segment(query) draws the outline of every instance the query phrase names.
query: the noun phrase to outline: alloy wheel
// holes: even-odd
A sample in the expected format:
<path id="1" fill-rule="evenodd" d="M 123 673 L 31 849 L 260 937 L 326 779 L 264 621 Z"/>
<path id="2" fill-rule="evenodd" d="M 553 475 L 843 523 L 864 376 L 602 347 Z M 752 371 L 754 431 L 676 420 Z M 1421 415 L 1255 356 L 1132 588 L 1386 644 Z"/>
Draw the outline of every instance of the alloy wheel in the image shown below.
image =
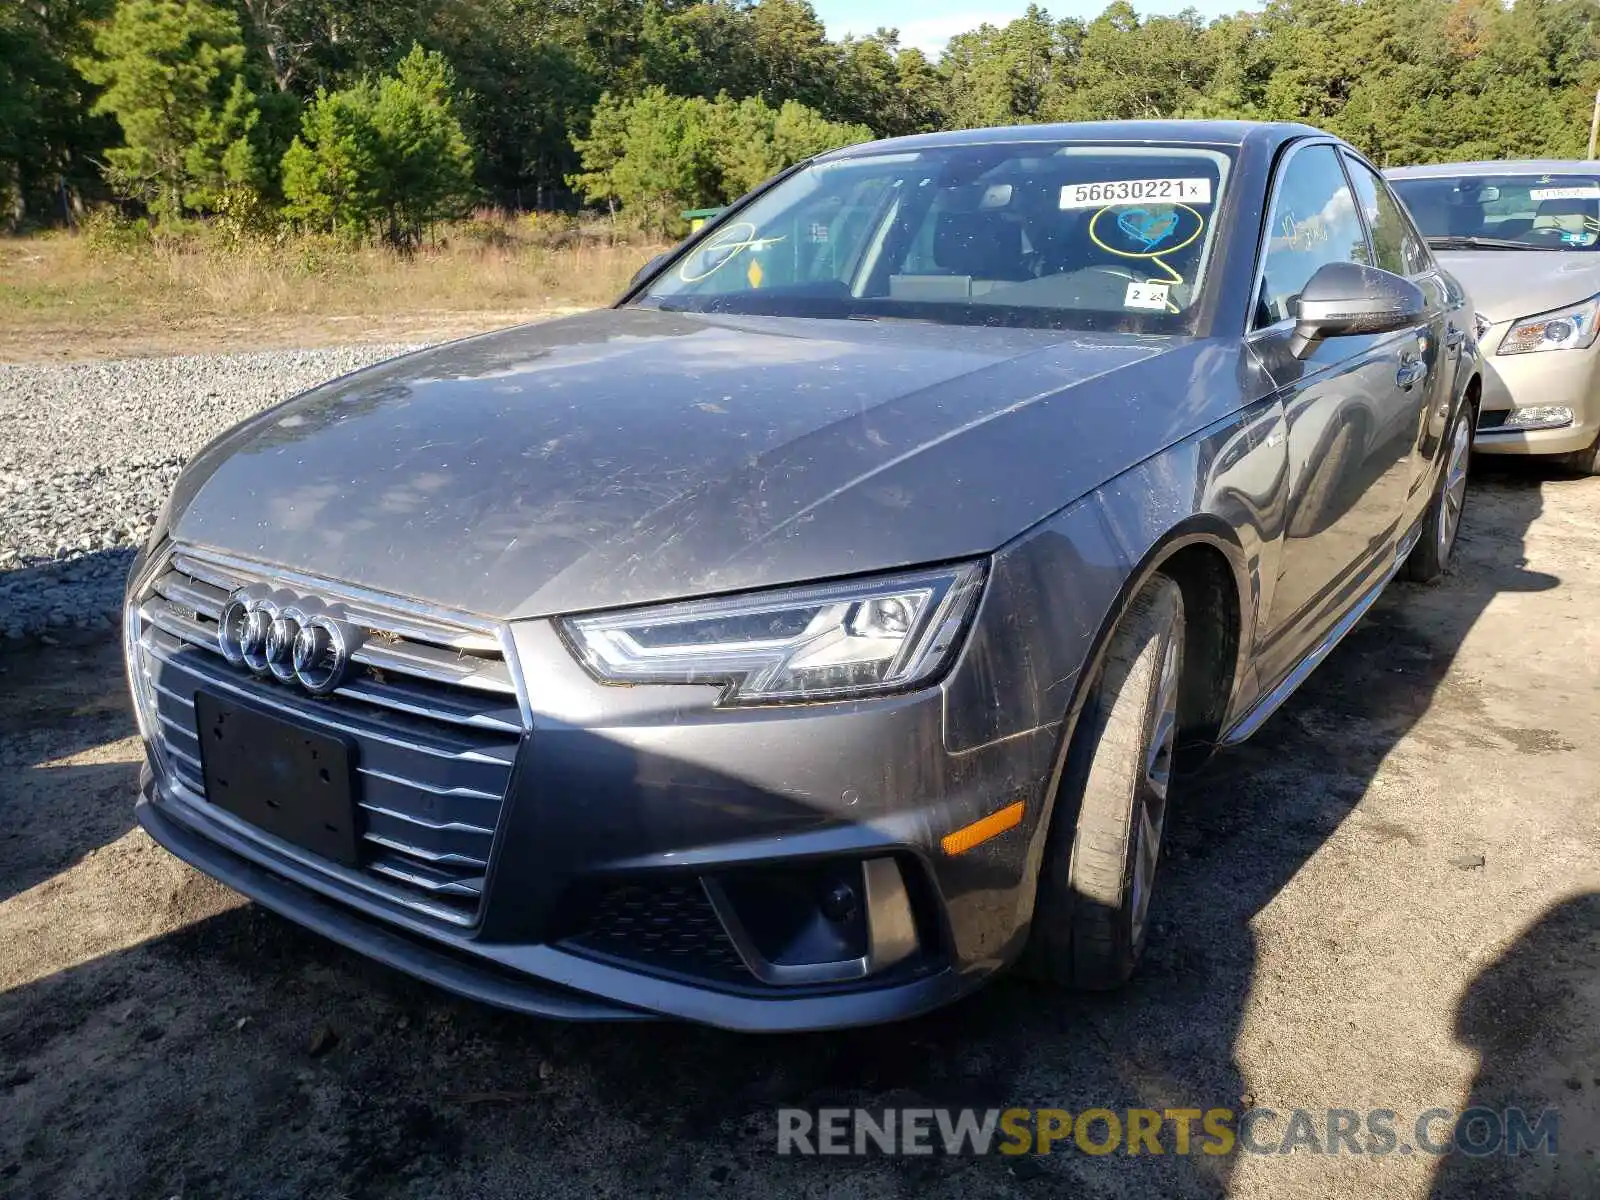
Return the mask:
<path id="1" fill-rule="evenodd" d="M 1175 750 L 1179 647 L 1177 637 L 1169 637 L 1163 654 L 1143 774 L 1140 802 L 1137 806 L 1131 904 L 1132 941 L 1137 946 L 1142 937 L 1154 884 L 1167 807 L 1167 800 Z"/>
<path id="2" fill-rule="evenodd" d="M 1441 565 L 1447 560 L 1458 530 L 1466 492 L 1472 428 L 1470 410 L 1465 410 L 1458 418 L 1450 446 L 1439 516 L 1438 539 L 1438 558 Z"/>

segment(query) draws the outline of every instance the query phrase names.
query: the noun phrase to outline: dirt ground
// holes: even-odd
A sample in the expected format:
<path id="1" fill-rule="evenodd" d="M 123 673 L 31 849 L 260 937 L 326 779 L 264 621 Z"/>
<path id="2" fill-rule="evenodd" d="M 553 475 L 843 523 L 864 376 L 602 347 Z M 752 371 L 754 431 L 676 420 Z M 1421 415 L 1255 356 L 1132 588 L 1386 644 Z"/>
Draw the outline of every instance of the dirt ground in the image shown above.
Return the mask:
<path id="1" fill-rule="evenodd" d="M 0 1193 L 20 1197 L 712 1196 L 901 1197 L 1591 1197 L 1600 1195 L 1600 675 L 1600 482 L 1479 468 L 1454 574 L 1430 589 L 1398 584 L 1257 738 L 1191 779 L 1169 843 L 1151 956 L 1133 986 L 1114 997 L 1061 996 L 1007 979 L 953 1009 L 907 1024 L 854 1033 L 756 1039 L 673 1024 L 566 1026 L 519 1018 L 455 1000 L 305 934 L 178 864 L 131 825 L 137 756 L 116 647 L 101 638 L 10 654 L 0 676 Z M 1510 1159 L 1389 1155 L 1089 1156 L 1071 1149 L 1043 1158 L 806 1159 L 775 1154 L 775 1108 L 865 1106 L 1394 1108 L 1402 1115 L 1473 1104 L 1560 1109 L 1558 1154 Z"/>

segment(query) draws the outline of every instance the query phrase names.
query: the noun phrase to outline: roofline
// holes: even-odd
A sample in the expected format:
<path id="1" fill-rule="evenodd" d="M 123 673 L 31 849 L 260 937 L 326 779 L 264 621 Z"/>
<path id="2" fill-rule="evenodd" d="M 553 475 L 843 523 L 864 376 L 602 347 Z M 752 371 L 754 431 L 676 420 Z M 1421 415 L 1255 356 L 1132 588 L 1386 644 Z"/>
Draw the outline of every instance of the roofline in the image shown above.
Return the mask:
<path id="1" fill-rule="evenodd" d="M 1193 120 L 1155 120 L 1147 121 L 1107 121 L 983 127 L 906 135 L 843 147 L 818 156 L 817 162 L 915 150 L 986 145 L 1051 143 L 1189 145 L 1212 148 L 1235 149 L 1252 142 L 1266 140 L 1276 145 L 1303 137 L 1333 136 L 1313 127 L 1296 123 Z"/>

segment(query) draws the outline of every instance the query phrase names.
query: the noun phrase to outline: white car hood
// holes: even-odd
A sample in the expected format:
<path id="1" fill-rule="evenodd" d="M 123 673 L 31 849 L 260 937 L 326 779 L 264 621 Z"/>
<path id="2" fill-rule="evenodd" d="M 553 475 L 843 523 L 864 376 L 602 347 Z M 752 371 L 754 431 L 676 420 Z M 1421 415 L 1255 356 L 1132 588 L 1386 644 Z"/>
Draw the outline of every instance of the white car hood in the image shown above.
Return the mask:
<path id="1" fill-rule="evenodd" d="M 1436 251 L 1436 257 L 1465 287 L 1477 311 L 1496 324 L 1566 306 L 1600 293 L 1600 251 Z"/>

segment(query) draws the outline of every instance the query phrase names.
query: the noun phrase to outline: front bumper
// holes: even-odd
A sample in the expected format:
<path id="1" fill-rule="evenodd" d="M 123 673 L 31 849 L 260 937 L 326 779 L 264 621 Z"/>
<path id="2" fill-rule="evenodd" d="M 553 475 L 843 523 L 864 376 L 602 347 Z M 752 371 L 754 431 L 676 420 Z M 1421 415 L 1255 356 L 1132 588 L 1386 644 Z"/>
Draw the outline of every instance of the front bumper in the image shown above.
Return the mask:
<path id="1" fill-rule="evenodd" d="M 441 937 L 441 931 L 393 912 L 376 912 L 293 879 L 293 872 L 262 862 L 258 847 L 219 828 L 187 825 L 162 800 L 147 769 L 135 815 L 146 832 L 169 852 L 274 912 L 345 947 L 454 994 L 510 1011 L 561 1020 L 614 1021 L 676 1017 L 741 1031 L 778 1032 L 854 1026 L 901 1019 L 936 1008 L 962 995 L 977 983 L 947 969 L 898 985 L 838 995 L 752 997 L 727 994 L 576 957 L 549 946 L 506 944 Z"/>
<path id="2" fill-rule="evenodd" d="M 283 915 L 362 953 L 457 993 L 517 1011 L 571 1019 L 683 1018 L 741 1030 L 795 1030 L 868 1024 L 916 1015 L 963 995 L 1020 951 L 1031 907 L 1030 851 L 1059 744 L 1057 724 L 950 749 L 946 711 L 970 685 L 960 666 L 942 686 L 874 701 L 747 709 L 717 708 L 712 689 L 694 687 L 605 688 L 582 671 L 548 622 L 530 620 L 507 630 L 531 697 L 528 729 L 519 742 L 494 837 L 481 904 L 471 919 L 444 920 L 361 877 L 273 839 L 206 801 L 157 747 L 143 787 L 137 817 L 153 837 L 179 857 Z M 726 910 L 693 908 L 701 893 L 789 872 L 848 869 L 889 858 L 899 867 L 915 914 L 916 953 L 856 980 L 773 982 L 744 970 L 740 940 L 729 953 Z M 1029 816 L 1023 824 L 957 857 L 941 853 L 941 837 L 1020 800 Z M 291 695 L 284 687 L 239 676 L 234 699 Z M 620 919 L 648 945 L 596 935 L 600 923 Z M 171 707 L 156 713 L 155 738 L 168 737 Z M 130 619 L 130 651 L 138 655 L 137 623 Z M 158 669 L 163 684 L 183 678 Z"/>
<path id="3" fill-rule="evenodd" d="M 1515 321 L 1496 324 L 1481 338 L 1485 368 L 1479 427 L 1474 447 L 1477 453 L 1538 455 L 1567 453 L 1589 447 L 1600 433 L 1600 342 L 1584 350 L 1558 350 L 1516 355 L 1497 355 L 1496 349 Z M 1523 430 L 1504 429 L 1496 423 L 1512 408 L 1557 405 L 1572 409 L 1573 422 L 1558 428 Z"/>

